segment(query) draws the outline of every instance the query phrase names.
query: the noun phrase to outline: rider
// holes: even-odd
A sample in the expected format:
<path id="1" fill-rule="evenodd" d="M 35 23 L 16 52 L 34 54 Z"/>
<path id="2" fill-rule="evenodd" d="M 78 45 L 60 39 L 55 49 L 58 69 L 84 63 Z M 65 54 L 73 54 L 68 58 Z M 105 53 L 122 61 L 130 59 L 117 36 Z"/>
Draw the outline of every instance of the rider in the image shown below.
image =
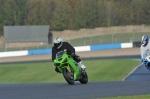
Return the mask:
<path id="1" fill-rule="evenodd" d="M 144 62 L 143 59 L 144 61 L 143 56 L 147 49 L 150 49 L 150 45 L 149 36 L 145 35 L 143 37 L 142 35 L 141 41 L 141 45 L 140 49 L 141 53 L 141 58 L 142 62 Z M 148 68 L 146 65 L 145 66 Z M 149 68 L 150 68 L 150 67 L 149 66 Z"/>
<path id="2" fill-rule="evenodd" d="M 63 42 L 62 39 L 63 38 L 58 37 L 56 39 L 55 37 L 53 44 L 54 42 L 54 46 L 52 48 L 52 60 L 53 62 L 56 57 L 56 54 L 57 52 L 66 50 L 68 55 L 71 55 L 73 58 L 79 65 L 84 71 L 86 68 L 82 62 L 80 56 L 76 55 L 75 52 L 75 48 L 67 42 Z M 55 70 L 56 72 L 60 72 L 56 67 Z"/>

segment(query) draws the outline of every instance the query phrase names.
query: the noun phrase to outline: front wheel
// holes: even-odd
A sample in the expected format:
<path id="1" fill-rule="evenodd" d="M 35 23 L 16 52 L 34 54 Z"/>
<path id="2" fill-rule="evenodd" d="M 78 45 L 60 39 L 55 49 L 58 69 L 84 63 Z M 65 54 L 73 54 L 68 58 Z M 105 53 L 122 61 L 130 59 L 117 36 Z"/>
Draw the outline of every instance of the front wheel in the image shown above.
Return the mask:
<path id="1" fill-rule="evenodd" d="M 62 71 L 64 77 L 67 82 L 71 85 L 75 84 L 74 83 L 74 77 L 73 72 L 68 72 L 66 68 L 63 68 Z"/>
<path id="2" fill-rule="evenodd" d="M 84 72 L 83 70 L 82 75 L 82 76 L 80 80 L 78 81 L 82 84 L 86 84 L 88 81 L 88 76 L 85 70 Z"/>

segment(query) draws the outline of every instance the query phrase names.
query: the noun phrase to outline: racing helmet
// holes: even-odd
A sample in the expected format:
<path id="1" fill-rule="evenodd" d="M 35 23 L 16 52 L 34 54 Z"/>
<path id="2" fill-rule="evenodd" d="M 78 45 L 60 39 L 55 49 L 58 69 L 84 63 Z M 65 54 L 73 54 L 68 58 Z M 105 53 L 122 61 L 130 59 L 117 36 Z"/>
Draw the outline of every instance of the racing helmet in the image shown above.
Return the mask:
<path id="1" fill-rule="evenodd" d="M 149 37 L 147 35 L 143 35 L 145 36 L 142 36 L 141 41 L 141 45 L 145 47 L 148 43 L 149 41 Z"/>
<path id="2" fill-rule="evenodd" d="M 63 44 L 62 38 L 58 37 L 56 39 L 55 37 L 53 44 L 54 42 L 54 47 L 57 49 L 59 49 Z"/>

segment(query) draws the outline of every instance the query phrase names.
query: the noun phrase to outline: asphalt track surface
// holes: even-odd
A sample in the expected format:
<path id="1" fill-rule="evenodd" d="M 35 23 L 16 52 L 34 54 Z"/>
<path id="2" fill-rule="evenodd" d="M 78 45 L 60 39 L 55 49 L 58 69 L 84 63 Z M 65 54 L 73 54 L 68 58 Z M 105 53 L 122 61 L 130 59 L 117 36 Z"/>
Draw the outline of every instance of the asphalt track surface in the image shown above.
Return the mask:
<path id="1" fill-rule="evenodd" d="M 75 85 L 68 85 L 66 82 L 62 83 L 50 83 L 24 84 L 1 84 L 0 87 L 0 99 L 91 99 L 105 97 L 125 96 L 142 95 L 146 94 L 150 94 L 150 73 L 145 67 L 142 63 L 140 66 L 139 66 L 126 77 L 121 81 L 100 82 L 88 82 L 88 84 L 81 84 L 78 82 L 75 83 Z M 141 57 L 140 56 L 120 57 L 122 56 L 118 57 L 111 57 L 107 59 L 120 58 L 125 58 L 138 59 Z M 99 58 L 94 58 L 97 59 Z"/>
<path id="2" fill-rule="evenodd" d="M 143 64 L 139 65 L 136 69 L 137 70 L 135 70 L 128 76 L 123 80 L 125 81 L 150 81 L 150 71 L 147 69 L 146 68 L 144 65 L 145 64 Z"/>

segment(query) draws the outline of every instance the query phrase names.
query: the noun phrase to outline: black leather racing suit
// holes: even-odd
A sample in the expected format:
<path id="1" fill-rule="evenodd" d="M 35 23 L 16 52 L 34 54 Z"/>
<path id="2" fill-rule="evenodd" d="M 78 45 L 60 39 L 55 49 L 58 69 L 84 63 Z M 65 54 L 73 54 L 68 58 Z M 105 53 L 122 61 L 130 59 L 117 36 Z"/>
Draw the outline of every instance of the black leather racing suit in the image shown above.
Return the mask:
<path id="1" fill-rule="evenodd" d="M 80 62 L 81 60 L 79 56 L 75 54 L 75 48 L 67 42 L 63 42 L 62 46 L 58 49 L 53 46 L 52 49 L 52 60 L 53 62 L 56 57 L 57 52 L 62 51 L 64 51 L 66 49 L 67 50 L 67 54 L 72 56 L 73 58 L 76 62 Z M 55 69 L 56 71 L 56 68 Z"/>

